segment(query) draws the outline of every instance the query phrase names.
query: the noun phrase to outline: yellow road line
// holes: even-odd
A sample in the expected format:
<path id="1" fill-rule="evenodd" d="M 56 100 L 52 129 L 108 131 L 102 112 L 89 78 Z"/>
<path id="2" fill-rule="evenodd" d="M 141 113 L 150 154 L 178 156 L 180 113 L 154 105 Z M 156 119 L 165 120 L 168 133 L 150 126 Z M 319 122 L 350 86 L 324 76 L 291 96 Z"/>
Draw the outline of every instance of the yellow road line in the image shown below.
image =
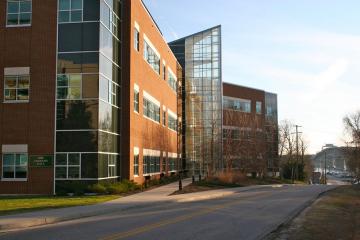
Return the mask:
<path id="1" fill-rule="evenodd" d="M 194 218 L 195 217 L 204 215 L 235 205 L 244 200 L 244 198 L 242 198 L 226 203 L 227 204 L 216 205 L 212 207 L 206 208 L 197 212 L 192 213 L 181 216 L 166 220 L 151 224 L 136 228 L 132 230 L 111 235 L 107 237 L 103 238 L 100 239 L 102 240 L 117 240 L 126 238 L 132 236 L 138 235 L 142 233 L 150 231 L 161 227 L 173 224 Z M 256 196 L 263 195 L 269 195 L 272 193 L 261 193 L 256 195 Z"/>

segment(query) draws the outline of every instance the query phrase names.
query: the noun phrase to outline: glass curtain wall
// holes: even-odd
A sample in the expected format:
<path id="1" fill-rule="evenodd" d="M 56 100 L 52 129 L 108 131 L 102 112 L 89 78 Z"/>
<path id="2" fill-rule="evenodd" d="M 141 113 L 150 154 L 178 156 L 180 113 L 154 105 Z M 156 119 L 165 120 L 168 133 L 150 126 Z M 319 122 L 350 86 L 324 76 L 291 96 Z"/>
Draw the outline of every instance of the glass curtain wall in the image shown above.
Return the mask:
<path id="1" fill-rule="evenodd" d="M 265 125 L 267 145 L 267 151 L 266 155 L 268 162 L 268 169 L 271 171 L 275 171 L 277 170 L 279 166 L 278 161 L 278 118 L 277 99 L 277 95 L 275 94 L 266 92 L 265 95 Z"/>
<path id="2" fill-rule="evenodd" d="M 222 89 L 221 66 L 221 27 L 219 26 L 170 43 L 171 47 L 178 59 L 184 70 L 183 91 L 183 99 L 185 103 L 183 107 L 184 139 L 184 151 L 186 159 L 186 170 L 195 175 L 203 175 L 212 174 L 216 171 L 223 168 L 222 155 Z"/>
<path id="3" fill-rule="evenodd" d="M 119 126 L 121 81 L 120 80 L 121 64 L 120 57 L 121 9 L 121 0 L 58 0 L 58 52 L 56 85 L 57 89 L 56 104 L 56 139 L 55 162 L 55 180 L 94 180 L 116 178 L 120 175 L 119 162 L 119 145 L 120 137 Z"/>

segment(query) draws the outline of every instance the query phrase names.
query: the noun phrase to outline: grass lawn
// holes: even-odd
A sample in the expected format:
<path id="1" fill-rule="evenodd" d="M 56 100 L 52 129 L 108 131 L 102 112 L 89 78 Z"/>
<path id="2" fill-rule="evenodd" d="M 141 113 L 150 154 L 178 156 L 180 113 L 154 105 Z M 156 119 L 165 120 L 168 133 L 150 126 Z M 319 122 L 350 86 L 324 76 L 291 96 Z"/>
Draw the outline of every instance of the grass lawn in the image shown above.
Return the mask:
<path id="1" fill-rule="evenodd" d="M 105 195 L 101 196 L 90 196 L 68 197 L 63 197 L 41 196 L 8 196 L 0 197 L 0 215 L 5 215 L 26 212 L 45 209 L 60 208 L 76 206 L 90 205 L 104 202 L 118 198 L 120 196 L 112 195 Z"/>
<path id="2" fill-rule="evenodd" d="M 284 229 L 276 239 L 286 239 L 301 240 L 305 239 L 310 240 L 330 240 L 334 239 L 351 240 L 355 240 L 360 239 L 360 186 L 342 186 L 330 192 L 320 199 L 311 207 Z"/>

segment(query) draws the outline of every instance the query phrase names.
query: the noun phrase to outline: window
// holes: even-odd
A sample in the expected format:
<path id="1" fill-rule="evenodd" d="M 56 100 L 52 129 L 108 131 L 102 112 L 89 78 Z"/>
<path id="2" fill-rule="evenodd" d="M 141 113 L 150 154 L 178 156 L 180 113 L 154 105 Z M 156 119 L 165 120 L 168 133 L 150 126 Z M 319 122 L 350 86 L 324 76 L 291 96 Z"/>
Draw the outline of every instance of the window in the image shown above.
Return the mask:
<path id="1" fill-rule="evenodd" d="M 134 90 L 134 111 L 138 113 L 139 113 L 139 91 L 135 89 Z"/>
<path id="2" fill-rule="evenodd" d="M 171 88 L 175 91 L 177 90 L 177 85 L 176 87 L 177 81 L 177 80 L 173 73 L 169 70 L 169 74 L 167 75 L 169 75 L 168 79 L 168 83 Z"/>
<path id="3" fill-rule="evenodd" d="M 139 32 L 135 27 L 134 32 L 134 46 L 137 51 L 141 50 L 140 49 L 140 36 Z"/>
<path id="4" fill-rule="evenodd" d="M 143 114 L 148 118 L 149 118 L 158 123 L 160 123 L 160 106 L 156 103 L 149 99 L 145 96 L 144 95 L 143 102 Z"/>
<path id="5" fill-rule="evenodd" d="M 31 25 L 32 11 L 32 4 L 31 0 L 8 0 L 7 3 L 7 26 L 27 26 Z"/>
<path id="6" fill-rule="evenodd" d="M 164 63 L 163 68 L 163 79 L 166 80 L 166 66 Z"/>
<path id="7" fill-rule="evenodd" d="M 138 154 L 134 154 L 134 175 L 137 176 L 139 175 L 139 154 L 137 153 Z"/>
<path id="8" fill-rule="evenodd" d="M 160 156 L 152 156 L 144 155 L 143 160 L 144 160 L 143 165 L 143 171 L 144 175 L 146 174 L 150 174 L 159 173 L 160 171 Z"/>
<path id="9" fill-rule="evenodd" d="M 101 1 L 100 12 L 100 19 L 101 21 L 106 27 L 108 29 L 116 36 L 118 36 L 118 26 L 120 21 L 119 18 L 113 11 L 109 6 L 110 5 L 112 5 L 112 3 L 107 4 L 103 1 Z"/>
<path id="10" fill-rule="evenodd" d="M 251 100 L 242 99 L 225 97 L 223 102 L 225 110 L 226 109 L 245 112 L 248 113 L 252 112 L 251 111 Z"/>
<path id="11" fill-rule="evenodd" d="M 56 179 L 79 179 L 80 177 L 80 165 L 81 167 L 80 154 L 78 153 L 69 153 L 67 154 L 56 154 L 56 172 L 55 170 Z"/>
<path id="12" fill-rule="evenodd" d="M 176 117 L 172 116 L 172 114 L 168 114 L 168 125 L 169 129 L 171 129 L 175 131 L 177 131 L 177 121 Z"/>
<path id="13" fill-rule="evenodd" d="M 64 99 L 81 99 L 82 97 L 82 90 L 81 92 L 82 86 L 82 75 L 80 74 L 68 74 L 66 75 L 58 75 L 57 78 L 57 99 L 61 100 Z"/>
<path id="14" fill-rule="evenodd" d="M 258 102 L 257 100 L 256 105 L 256 112 L 257 114 L 261 114 L 262 112 L 262 102 Z"/>
<path id="15" fill-rule="evenodd" d="M 166 158 L 167 157 L 163 156 L 162 163 L 162 172 L 166 172 Z"/>
<path id="16" fill-rule="evenodd" d="M 83 18 L 83 0 L 59 0 L 59 15 L 58 19 L 59 23 L 61 23 L 82 22 Z"/>
<path id="17" fill-rule="evenodd" d="M 115 155 L 109 155 L 108 162 L 108 177 L 112 177 L 116 176 L 116 160 L 117 156 Z"/>
<path id="18" fill-rule="evenodd" d="M 4 102 L 25 102 L 29 101 L 30 76 L 30 75 L 26 74 L 28 75 L 5 75 L 4 88 Z"/>
<path id="19" fill-rule="evenodd" d="M 30 68 L 28 67 L 14 67 L 10 68 L 4 68 L 4 102 L 28 102 L 29 100 L 30 78 Z"/>
<path id="20" fill-rule="evenodd" d="M 147 41 L 145 39 L 144 44 L 144 58 L 149 64 L 153 69 L 153 70 L 159 74 L 160 74 L 160 57 Z"/>
<path id="21" fill-rule="evenodd" d="M 166 126 L 166 112 L 164 109 L 163 114 L 163 126 Z"/>
<path id="22" fill-rule="evenodd" d="M 106 102 L 111 104 L 115 106 L 118 106 L 118 96 L 117 91 L 118 93 L 119 86 L 115 83 L 101 75 L 100 76 L 100 99 L 104 100 Z"/>
<path id="23" fill-rule="evenodd" d="M 176 171 L 176 162 L 177 158 L 171 157 L 169 159 L 169 170 L 170 172 L 175 171 Z"/>
<path id="24" fill-rule="evenodd" d="M 23 153 L 5 153 L 7 154 L 3 154 L 2 174 L 2 178 L 7 180 L 26 179 L 27 179 L 28 165 L 28 158 L 27 154 Z"/>

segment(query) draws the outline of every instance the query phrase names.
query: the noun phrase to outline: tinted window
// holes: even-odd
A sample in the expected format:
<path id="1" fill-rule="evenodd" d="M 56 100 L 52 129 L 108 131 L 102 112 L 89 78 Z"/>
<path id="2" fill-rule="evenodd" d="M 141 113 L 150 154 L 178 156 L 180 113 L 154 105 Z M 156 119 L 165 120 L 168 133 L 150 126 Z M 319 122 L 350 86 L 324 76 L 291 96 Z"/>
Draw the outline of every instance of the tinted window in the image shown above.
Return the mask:
<path id="1" fill-rule="evenodd" d="M 94 153 L 95 154 L 82 154 L 81 157 L 81 174 L 82 178 L 98 178 L 98 154 Z"/>
<path id="2" fill-rule="evenodd" d="M 58 54 L 58 73 L 95 73 L 99 72 L 99 53 L 65 53 L 61 54 Z"/>
<path id="3" fill-rule="evenodd" d="M 118 136 L 112 134 L 101 132 L 99 132 L 99 151 L 104 152 L 110 152 L 117 153 L 118 151 Z"/>
<path id="4" fill-rule="evenodd" d="M 81 132 L 75 131 L 71 132 L 57 132 L 56 135 L 57 142 L 56 143 L 56 150 L 59 152 L 97 152 L 97 132 L 95 131 L 83 131 Z"/>
<path id="5" fill-rule="evenodd" d="M 83 101 L 77 100 L 79 101 L 57 101 L 57 129 L 60 130 L 83 129 L 98 129 L 98 100 L 93 100 Z"/>
<path id="6" fill-rule="evenodd" d="M 85 2 L 84 0 L 83 19 L 85 21 L 98 21 L 99 19 L 99 15 L 100 9 L 99 0 L 86 0 Z"/>

